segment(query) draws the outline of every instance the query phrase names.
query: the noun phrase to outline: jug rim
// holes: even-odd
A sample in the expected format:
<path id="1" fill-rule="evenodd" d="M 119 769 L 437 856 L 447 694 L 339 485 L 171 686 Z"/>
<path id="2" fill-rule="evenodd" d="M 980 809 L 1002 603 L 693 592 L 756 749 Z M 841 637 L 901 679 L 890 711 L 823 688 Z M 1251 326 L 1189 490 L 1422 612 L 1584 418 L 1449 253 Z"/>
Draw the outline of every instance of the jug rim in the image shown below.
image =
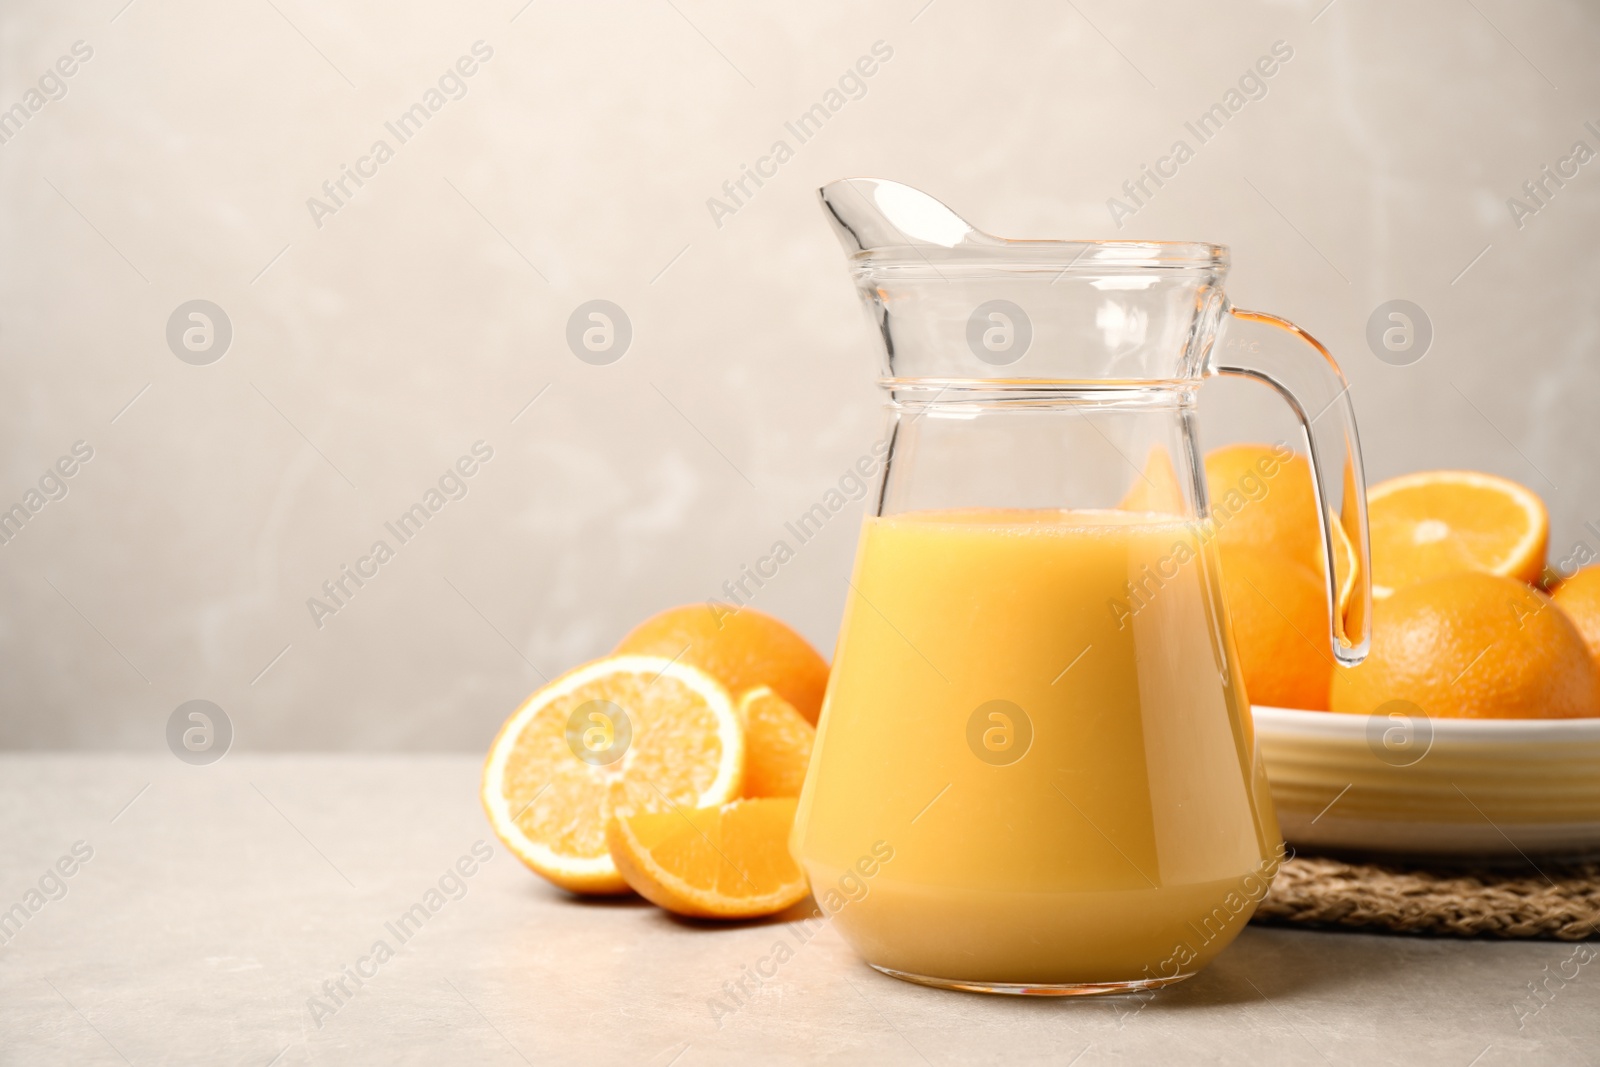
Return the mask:
<path id="1" fill-rule="evenodd" d="M 885 179 L 866 176 L 838 179 L 818 188 L 817 193 L 854 270 L 907 268 L 972 267 L 994 270 L 1118 273 L 1165 271 L 1224 275 L 1231 259 L 1226 245 L 1204 242 L 1113 239 L 1008 239 L 980 230 L 937 199 L 913 187 Z"/>
<path id="2" fill-rule="evenodd" d="M 887 245 L 851 252 L 846 257 L 855 269 L 936 268 L 947 265 L 1032 271 L 1051 270 L 1061 273 L 1088 273 L 1166 271 L 1224 274 L 1232 262 L 1228 246 L 1204 242 L 1170 241 L 1021 239 L 994 238 L 997 244 L 961 244 L 950 246 L 915 243 Z"/>

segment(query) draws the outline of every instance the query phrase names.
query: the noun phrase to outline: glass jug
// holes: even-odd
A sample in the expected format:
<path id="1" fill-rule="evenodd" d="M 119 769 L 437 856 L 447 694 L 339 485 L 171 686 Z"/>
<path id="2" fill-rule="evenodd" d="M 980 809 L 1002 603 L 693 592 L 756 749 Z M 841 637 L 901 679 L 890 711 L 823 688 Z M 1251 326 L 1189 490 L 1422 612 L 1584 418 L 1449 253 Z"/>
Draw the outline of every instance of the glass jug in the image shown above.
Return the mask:
<path id="1" fill-rule="evenodd" d="M 1367 651 L 1370 598 L 1364 482 L 1352 408 L 1342 374 L 1319 343 L 1280 318 L 1230 308 L 1222 289 L 1228 250 L 1203 243 L 1008 241 L 978 231 L 933 198 L 896 182 L 848 178 L 819 190 L 885 349 L 880 381 L 890 395 L 886 466 L 862 531 L 824 708 L 791 842 L 822 908 L 865 961 L 891 975 L 927 984 L 989 992 L 1056 994 L 1127 992 L 1166 985 L 1192 975 L 1237 935 L 1265 894 L 1283 853 L 1223 602 L 1194 413 L 1196 389 L 1209 374 L 1245 375 L 1276 386 L 1306 427 L 1327 566 L 1330 646 L 1339 663 L 1358 664 Z M 1347 613 L 1337 612 L 1335 536 L 1354 546 L 1360 577 Z"/>

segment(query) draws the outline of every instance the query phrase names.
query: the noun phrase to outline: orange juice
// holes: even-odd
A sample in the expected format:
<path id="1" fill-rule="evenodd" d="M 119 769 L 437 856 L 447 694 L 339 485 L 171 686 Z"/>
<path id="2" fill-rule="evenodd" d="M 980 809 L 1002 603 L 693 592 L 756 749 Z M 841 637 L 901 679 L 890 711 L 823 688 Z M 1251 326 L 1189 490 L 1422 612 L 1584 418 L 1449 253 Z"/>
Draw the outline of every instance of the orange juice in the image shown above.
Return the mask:
<path id="1" fill-rule="evenodd" d="M 1063 992 L 1163 984 L 1195 972 L 1237 935 L 1266 891 L 1282 848 L 1220 599 L 1209 524 L 1141 512 L 969 509 L 869 517 L 865 523 L 816 744 L 791 842 L 824 909 L 867 962 L 905 977 L 984 988 L 1023 986 Z"/>

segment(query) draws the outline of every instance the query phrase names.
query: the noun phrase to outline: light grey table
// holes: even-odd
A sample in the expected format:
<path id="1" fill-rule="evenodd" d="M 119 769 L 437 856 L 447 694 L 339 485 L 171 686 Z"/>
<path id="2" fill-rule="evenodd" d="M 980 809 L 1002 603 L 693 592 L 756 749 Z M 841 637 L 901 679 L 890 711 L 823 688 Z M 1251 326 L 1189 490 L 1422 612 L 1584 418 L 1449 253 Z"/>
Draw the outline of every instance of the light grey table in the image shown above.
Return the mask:
<path id="1" fill-rule="evenodd" d="M 826 927 L 802 945 L 731 1014 L 711 1006 L 744 973 L 800 937 L 788 923 L 720 927 L 682 923 L 641 902 L 581 903 L 538 880 L 493 840 L 475 799 L 479 762 L 469 757 L 228 756 L 210 767 L 190 767 L 165 754 L 152 756 L 0 754 L 0 909 L 21 902 L 28 917 L 0 923 L 0 1062 L 8 1064 L 421 1064 L 622 1063 L 684 1067 L 708 1063 L 1096 1063 L 1433 1064 L 1595 1063 L 1600 1054 L 1600 963 L 1576 964 L 1573 945 L 1412 939 L 1252 927 L 1201 976 L 1148 1000 L 1030 1000 L 937 992 L 873 973 Z M 1549 991 L 1531 1000 L 1530 982 Z"/>

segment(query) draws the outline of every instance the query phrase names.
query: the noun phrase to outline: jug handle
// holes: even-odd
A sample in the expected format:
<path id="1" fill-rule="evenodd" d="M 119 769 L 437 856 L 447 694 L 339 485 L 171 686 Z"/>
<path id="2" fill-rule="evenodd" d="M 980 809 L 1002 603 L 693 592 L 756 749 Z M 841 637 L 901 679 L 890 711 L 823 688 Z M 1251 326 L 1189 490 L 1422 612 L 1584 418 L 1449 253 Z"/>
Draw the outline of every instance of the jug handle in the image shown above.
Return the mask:
<path id="1" fill-rule="evenodd" d="M 1302 424 L 1309 450 L 1314 496 L 1318 504 L 1319 531 L 1324 554 L 1332 652 L 1340 664 L 1353 667 L 1364 660 L 1370 644 L 1371 610 L 1371 574 L 1365 480 L 1356 424 L 1347 381 L 1325 346 L 1295 325 L 1273 315 L 1227 307 L 1220 334 L 1211 349 L 1205 373 L 1246 377 L 1269 384 L 1288 401 Z M 1339 526 L 1353 548 L 1356 563 L 1355 588 L 1344 613 L 1339 610 L 1339 587 L 1335 525 Z"/>

